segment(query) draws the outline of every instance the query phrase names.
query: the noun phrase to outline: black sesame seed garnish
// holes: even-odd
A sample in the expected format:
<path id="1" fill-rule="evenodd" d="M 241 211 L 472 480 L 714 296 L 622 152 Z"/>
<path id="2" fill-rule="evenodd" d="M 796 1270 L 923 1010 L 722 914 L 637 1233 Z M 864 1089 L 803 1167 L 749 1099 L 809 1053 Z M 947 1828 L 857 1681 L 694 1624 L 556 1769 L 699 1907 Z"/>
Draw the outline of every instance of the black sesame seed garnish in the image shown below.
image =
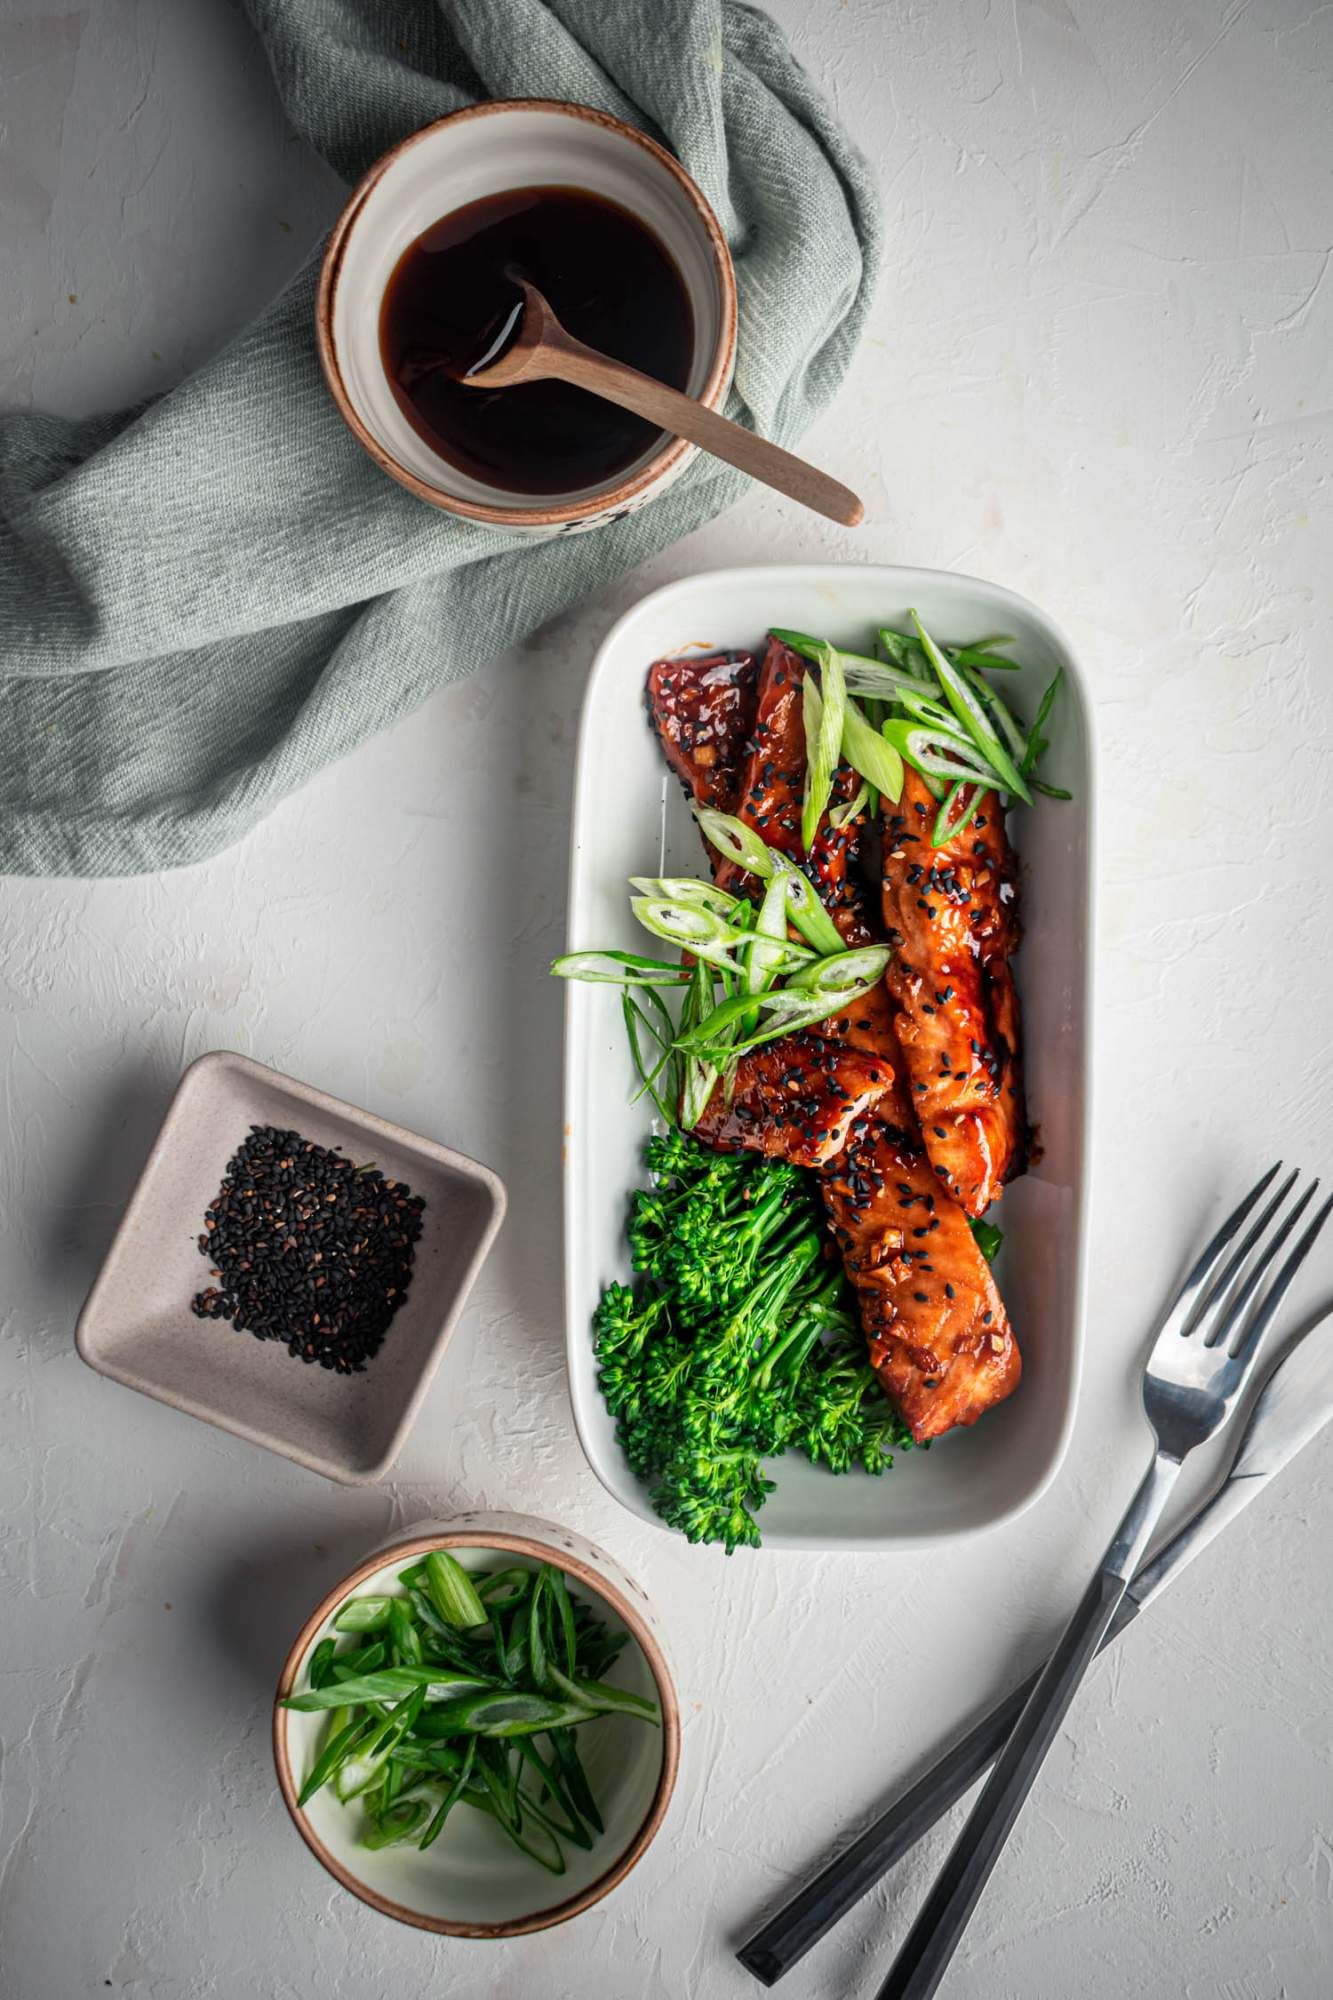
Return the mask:
<path id="1" fill-rule="evenodd" d="M 373 1163 L 360 1167 L 292 1131 L 255 1126 L 227 1165 L 224 1181 L 207 1212 L 199 1246 L 219 1284 L 202 1290 L 191 1302 L 196 1317 L 227 1320 L 256 1339 L 282 1340 L 291 1355 L 343 1374 L 358 1373 L 379 1349 L 391 1320 L 408 1293 L 425 1201 L 401 1183 L 387 1179 Z"/>

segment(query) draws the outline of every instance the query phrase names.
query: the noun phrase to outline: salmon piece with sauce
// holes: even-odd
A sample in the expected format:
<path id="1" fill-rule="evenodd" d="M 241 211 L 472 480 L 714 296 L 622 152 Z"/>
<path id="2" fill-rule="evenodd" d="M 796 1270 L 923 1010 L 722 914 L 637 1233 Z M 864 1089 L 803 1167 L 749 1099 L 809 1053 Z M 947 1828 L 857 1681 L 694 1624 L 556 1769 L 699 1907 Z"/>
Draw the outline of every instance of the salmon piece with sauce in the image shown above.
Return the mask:
<path id="1" fill-rule="evenodd" d="M 883 1096 L 893 1074 L 886 1062 L 804 1031 L 782 1037 L 739 1058 L 730 1099 L 720 1086 L 714 1089 L 692 1136 L 720 1150 L 749 1149 L 803 1167 L 816 1168 L 842 1151 L 854 1122 Z"/>
<path id="2" fill-rule="evenodd" d="M 919 1443 L 956 1427 L 970 1425 L 1014 1390 L 1022 1373 L 1018 1346 L 993 1277 L 959 1205 L 941 1190 L 917 1133 L 893 1124 L 881 1109 L 854 1123 L 845 1149 L 821 1170 L 821 1187 L 830 1225 L 855 1291 L 872 1367 Z"/>
<path id="3" fill-rule="evenodd" d="M 893 954 L 886 976 L 902 1064 L 926 1147 L 940 1183 L 972 1217 L 979 1217 L 1026 1162 L 1028 1132 L 1021 1068 L 1019 1006 L 1010 963 L 1019 941 L 1014 858 L 996 796 L 987 792 L 942 847 L 930 847 L 937 806 L 919 775 L 909 769 L 898 807 L 886 810 L 883 851 L 883 917 Z"/>
<path id="4" fill-rule="evenodd" d="M 752 654 L 721 653 L 659 660 L 650 668 L 647 683 L 647 710 L 668 764 L 699 804 L 728 811 L 738 786 L 744 746 L 753 725 L 756 701 L 757 668 Z"/>

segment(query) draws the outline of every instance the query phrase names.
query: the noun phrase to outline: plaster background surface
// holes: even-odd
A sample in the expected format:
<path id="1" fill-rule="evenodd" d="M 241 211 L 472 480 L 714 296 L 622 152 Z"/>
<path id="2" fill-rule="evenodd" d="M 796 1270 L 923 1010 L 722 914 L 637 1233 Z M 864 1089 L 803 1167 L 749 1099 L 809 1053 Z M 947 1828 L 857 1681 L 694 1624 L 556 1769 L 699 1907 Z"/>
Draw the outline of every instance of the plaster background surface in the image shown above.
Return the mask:
<path id="1" fill-rule="evenodd" d="M 761 493 L 349 758 L 206 868 L 117 883 L 6 882 L 0 891 L 0 1985 L 9 2000 L 71 2000 L 110 1989 L 138 2000 L 361 2000 L 424 1992 L 514 2000 L 725 2000 L 759 1991 L 729 1955 L 757 1916 L 1040 1652 L 1074 1599 L 1146 1451 L 1133 1370 L 1150 1319 L 1202 1222 L 1243 1178 L 1278 1154 L 1333 1169 L 1326 858 L 1333 833 L 1329 478 L 1333 460 L 1333 11 L 1305 0 L 828 2 L 774 6 L 881 173 L 894 261 L 852 381 L 807 448 L 867 496 L 863 531 L 827 528 Z M 1088 1363 L 1074 1446 L 1056 1486 L 1024 1520 L 934 1558 L 722 1558 L 636 1523 L 601 1491 L 569 1422 L 558 1306 L 560 997 L 542 971 L 560 942 L 576 704 L 593 649 L 641 592 L 700 566 L 835 557 L 955 566 L 1011 584 L 1047 608 L 1082 650 L 1097 695 L 1101 772 L 1098 1088 Z M 565 1930 L 499 1947 L 436 1942 L 375 1917 L 318 1873 L 285 1821 L 268 1759 L 268 1693 L 292 1631 L 329 1582 L 394 1524 L 470 1504 L 565 1518 L 608 1546 L 649 1589 L 672 1636 L 686 1721 L 682 1780 L 664 1836 L 618 1895 Z M 1332 1436 L 1325 1436 L 1130 1635 L 1087 1685 L 954 1966 L 949 2000 L 1323 2000 L 1333 1953 Z M 346 1492 L 92 1376 L 71 1346 L 76 1312 L 182 1065 L 214 1045 L 238 1048 L 487 1159 L 509 1182 L 510 1218 L 392 1481 Z M 335 181 L 283 126 L 259 49 L 227 0 L 116 0 L 39 8 L 0 4 L 0 226 L 5 400 L 75 414 L 165 390 L 258 307 L 312 247 L 340 205 Z M 787 1994 L 870 1996 L 945 1847 L 940 1832 L 785 1983 Z M 1289 1325 L 1333 1292 L 1333 1244 L 1294 1301 Z"/>

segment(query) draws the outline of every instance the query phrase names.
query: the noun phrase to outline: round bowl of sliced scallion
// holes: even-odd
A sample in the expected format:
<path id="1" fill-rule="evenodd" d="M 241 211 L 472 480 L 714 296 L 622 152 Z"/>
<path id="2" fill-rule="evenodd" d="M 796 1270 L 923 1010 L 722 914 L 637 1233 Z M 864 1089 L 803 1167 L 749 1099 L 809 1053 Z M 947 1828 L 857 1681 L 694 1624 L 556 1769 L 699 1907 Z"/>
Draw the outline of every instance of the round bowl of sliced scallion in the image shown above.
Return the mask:
<path id="1" fill-rule="evenodd" d="M 680 1756 L 678 1704 L 657 1624 L 645 1596 L 610 1557 L 573 1531 L 516 1515 L 473 1515 L 415 1526 L 366 1558 L 309 1616 L 284 1664 L 274 1708 L 274 1749 L 279 1785 L 295 1825 L 313 1854 L 344 1887 L 387 1916 L 444 1935 L 504 1938 L 562 1923 L 606 1896 L 636 1864 L 662 1824 Z"/>

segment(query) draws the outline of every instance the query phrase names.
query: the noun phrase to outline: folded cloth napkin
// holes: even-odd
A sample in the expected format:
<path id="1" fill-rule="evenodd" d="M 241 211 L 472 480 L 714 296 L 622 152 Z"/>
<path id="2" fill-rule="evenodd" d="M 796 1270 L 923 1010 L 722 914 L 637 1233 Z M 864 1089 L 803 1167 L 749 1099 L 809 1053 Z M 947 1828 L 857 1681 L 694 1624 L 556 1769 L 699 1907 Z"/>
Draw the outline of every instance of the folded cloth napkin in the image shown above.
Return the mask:
<path id="1" fill-rule="evenodd" d="M 743 490 L 741 477 L 701 458 L 669 492 L 633 517 L 576 538 L 522 542 L 423 505 L 378 471 L 344 427 L 320 377 L 312 334 L 317 257 L 257 322 L 184 384 L 152 405 L 85 422 L 19 412 L 0 417 L 0 871 L 33 874 L 127 874 L 197 861 L 221 849 L 318 770 L 551 617 L 714 515 Z M 794 439 L 840 385 L 859 334 L 879 258 L 879 216 L 867 168 L 765 14 L 732 0 L 246 0 L 291 122 L 349 183 L 409 132 L 478 98 L 538 96 L 588 103 L 650 131 L 676 152 L 719 214 L 733 254 L 740 291 L 740 336 L 731 413 L 784 443 Z"/>

